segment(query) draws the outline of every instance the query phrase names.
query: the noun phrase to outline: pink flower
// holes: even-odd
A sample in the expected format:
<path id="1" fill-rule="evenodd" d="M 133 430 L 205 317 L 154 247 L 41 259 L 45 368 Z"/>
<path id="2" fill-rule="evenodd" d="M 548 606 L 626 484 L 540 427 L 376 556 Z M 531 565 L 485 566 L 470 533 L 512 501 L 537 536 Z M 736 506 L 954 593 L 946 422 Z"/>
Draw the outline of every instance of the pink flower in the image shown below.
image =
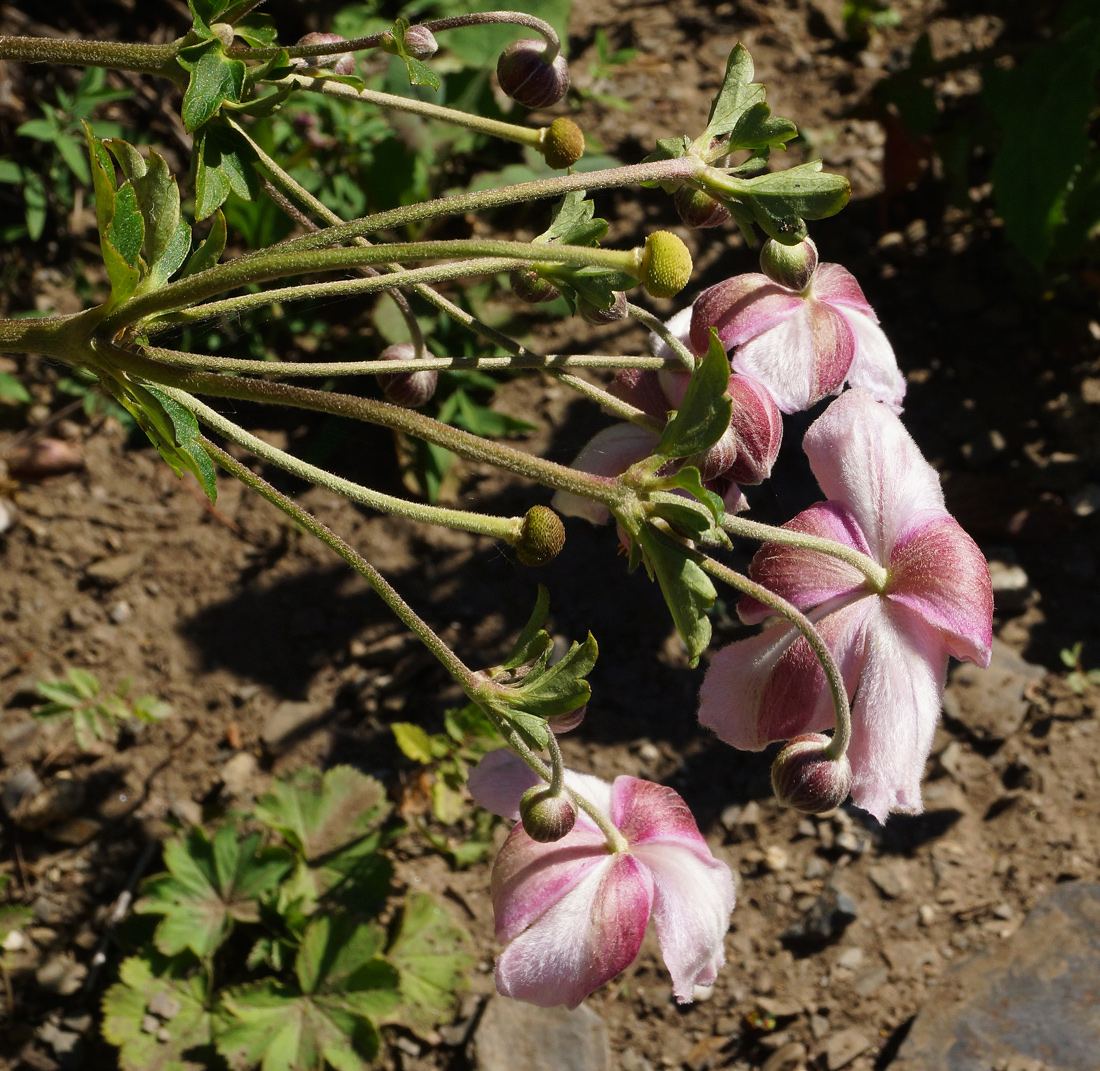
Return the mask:
<path id="1" fill-rule="evenodd" d="M 899 411 L 906 390 L 893 350 L 878 324 L 878 319 L 853 276 L 839 264 L 817 263 L 816 248 L 808 238 L 803 244 L 808 262 L 808 285 L 797 290 L 758 272 L 734 277 L 705 290 L 694 303 L 689 342 L 696 353 L 705 351 L 709 328 L 714 327 L 727 350 L 736 348 L 732 363 L 735 371 L 751 376 L 765 385 L 784 414 L 805 410 L 827 395 L 838 393 L 846 380 L 850 386 L 867 388 L 876 398 Z M 772 275 L 792 283 L 793 276 L 773 270 Z"/>
<path id="2" fill-rule="evenodd" d="M 888 580 L 878 592 L 857 568 L 824 553 L 770 543 L 761 548 L 751 565 L 751 577 L 809 615 L 830 647 L 854 701 L 850 757 L 853 800 L 881 820 L 893 810 L 921 811 L 920 781 L 937 722 L 949 654 L 987 667 L 991 656 L 992 594 L 987 564 L 974 542 L 946 511 L 938 477 L 892 411 L 858 388 L 845 393 L 808 429 L 803 446 L 827 499 L 798 515 L 786 527 L 839 542 L 863 553 L 885 568 Z M 735 747 L 756 751 L 773 742 L 833 727 L 834 716 L 823 672 L 805 640 L 785 621 L 715 654 L 701 690 L 700 721 Z M 754 599 L 742 598 L 738 611 L 747 624 L 764 620 L 772 611 Z"/>
<path id="3" fill-rule="evenodd" d="M 497 939 L 507 944 L 496 965 L 496 985 L 501 994 L 543 1006 L 577 1006 L 585 997 L 631 964 L 638 954 L 651 914 L 678 1003 L 690 1003 L 695 985 L 710 985 L 724 962 L 724 938 L 735 899 L 731 869 L 714 858 L 685 803 L 671 788 L 623 775 L 612 784 L 568 770 L 565 783 L 605 812 L 629 845 L 626 851 L 611 851 L 600 829 L 580 810 L 573 830 L 559 841 L 538 843 L 516 824 L 493 865 L 492 890 Z M 519 798 L 537 779 L 520 760 L 507 751 L 490 752 L 470 777 L 470 789 L 480 804 L 506 817 L 517 818 Z"/>

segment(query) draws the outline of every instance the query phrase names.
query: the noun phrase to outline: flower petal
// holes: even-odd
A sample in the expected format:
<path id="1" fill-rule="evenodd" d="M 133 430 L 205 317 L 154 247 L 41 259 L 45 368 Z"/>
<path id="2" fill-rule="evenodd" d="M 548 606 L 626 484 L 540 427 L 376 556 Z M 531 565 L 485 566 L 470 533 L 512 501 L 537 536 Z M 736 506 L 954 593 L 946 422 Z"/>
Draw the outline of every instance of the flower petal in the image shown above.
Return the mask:
<path id="1" fill-rule="evenodd" d="M 737 346 L 785 321 L 803 307 L 804 301 L 800 295 L 773 282 L 760 273 L 750 273 L 730 278 L 704 291 L 694 303 L 690 327 L 690 344 L 695 353 L 704 354 L 709 346 L 709 329 L 714 326 L 727 350 Z"/>
<path id="2" fill-rule="evenodd" d="M 537 774 L 511 751 L 501 748 L 487 753 L 470 773 L 467 782 L 468 789 L 476 802 L 482 807 L 497 815 L 519 821 L 519 802 L 524 792 L 541 781 Z"/>
<path id="3" fill-rule="evenodd" d="M 627 967 L 636 957 L 643 940 L 653 900 L 654 880 L 648 869 L 628 852 L 608 856 L 523 933 L 514 939 L 497 960 L 496 985 L 501 994 L 546 1007 L 561 1005 L 576 1007 L 586 996 Z"/>
<path id="4" fill-rule="evenodd" d="M 750 578 L 805 612 L 825 602 L 859 590 L 865 583 L 864 574 L 838 558 L 817 551 L 766 542 L 753 558 L 750 569 Z M 833 540 L 867 555 L 868 549 L 852 514 L 840 502 L 817 503 L 781 527 L 785 529 Z M 742 620 L 749 624 L 757 623 L 774 614 L 774 610 L 746 594 L 738 603 L 738 612 Z"/>
<path id="5" fill-rule="evenodd" d="M 987 667 L 991 657 L 993 596 L 988 566 L 980 550 L 971 538 L 952 517 L 934 513 L 899 537 L 890 564 L 889 598 L 912 609 L 943 634 L 950 655 Z"/>
<path id="6" fill-rule="evenodd" d="M 828 304 L 856 310 L 877 325 L 878 319 L 854 276 L 844 266 L 834 263 L 820 263 L 812 281 L 812 291 L 815 298 Z"/>
<path id="7" fill-rule="evenodd" d="M 868 391 L 854 388 L 843 393 L 807 430 L 802 445 L 818 482 L 828 498 L 848 506 L 865 537 L 872 556 L 882 565 L 888 565 L 894 543 L 918 513 L 929 509 L 945 514 L 943 493 L 937 475 L 891 408 L 876 401 Z"/>
<path id="8" fill-rule="evenodd" d="M 848 753 L 853 772 L 852 801 L 882 822 L 892 810 L 918 814 L 922 809 L 920 784 L 938 720 L 947 664 L 947 652 L 942 636 L 915 612 L 889 601 L 875 599 L 865 627 L 865 660 L 853 709 L 853 731 Z"/>
<path id="9" fill-rule="evenodd" d="M 855 353 L 847 378 L 849 386 L 867 389 L 877 400 L 890 406 L 896 413 L 900 413 L 906 390 L 906 382 L 899 369 L 894 351 L 885 334 L 875 321 L 857 311 L 844 309 L 840 312 L 845 318 L 855 337 Z"/>
<path id="10" fill-rule="evenodd" d="M 665 326 L 670 333 L 690 348 L 690 331 L 693 315 L 693 306 L 687 306 L 672 316 L 669 320 L 665 322 Z M 649 348 L 653 355 L 667 360 L 675 357 L 671 349 L 656 333 L 651 333 L 649 337 Z"/>
<path id="11" fill-rule="evenodd" d="M 767 388 L 781 412 L 790 413 L 805 410 L 824 397 L 839 390 L 849 370 L 855 350 L 855 338 L 845 317 L 828 305 L 814 301 L 805 301 L 800 308 L 781 323 L 751 338 L 738 348 L 732 362 L 735 371 L 753 377 Z"/>
<path id="12" fill-rule="evenodd" d="M 774 625 L 755 637 L 729 645 L 713 656 L 700 692 L 699 722 L 715 731 L 722 740 L 741 750 L 762 750 L 768 743 L 834 727 L 835 717 L 823 670 L 812 650 L 794 627 L 785 623 Z M 849 695 L 853 692 L 863 660 L 863 624 L 874 598 L 864 597 L 810 616 L 836 660 Z"/>
<path id="13" fill-rule="evenodd" d="M 649 455 L 660 437 L 655 433 L 632 424 L 615 424 L 598 432 L 581 450 L 571 465 L 575 469 L 602 477 L 617 477 L 633 464 Z M 570 492 L 557 491 L 552 500 L 553 507 L 561 514 L 586 518 L 596 524 L 605 523 L 610 517 L 610 511 L 600 503 Z"/>
<path id="14" fill-rule="evenodd" d="M 662 387 L 658 372 L 651 369 L 624 369 L 617 372 L 608 389 L 609 393 L 661 421 L 666 418 L 671 407 Z M 685 369 L 684 375 L 689 376 Z"/>

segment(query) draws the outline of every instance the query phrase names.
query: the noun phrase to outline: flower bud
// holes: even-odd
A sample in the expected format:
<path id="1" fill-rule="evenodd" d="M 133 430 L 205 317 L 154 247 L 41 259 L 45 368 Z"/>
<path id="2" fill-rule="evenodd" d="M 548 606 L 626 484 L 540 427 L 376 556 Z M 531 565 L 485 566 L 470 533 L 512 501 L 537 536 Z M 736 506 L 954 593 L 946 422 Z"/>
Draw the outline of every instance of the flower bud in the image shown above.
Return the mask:
<path id="1" fill-rule="evenodd" d="M 756 485 L 769 477 L 781 446 L 783 430 L 782 416 L 770 394 L 764 386 L 749 376 L 734 374 L 730 379 L 727 391 L 733 404 L 730 430 L 736 446 L 736 457 L 731 463 L 728 475 L 739 485 Z"/>
<path id="2" fill-rule="evenodd" d="M 772 239 L 767 240 L 761 250 L 760 259 L 761 271 L 775 283 L 800 293 L 809 286 L 818 265 L 818 251 L 812 239 L 807 238 L 794 245 L 784 245 Z"/>
<path id="3" fill-rule="evenodd" d="M 685 225 L 698 229 L 714 228 L 724 223 L 730 218 L 730 211 L 724 204 L 705 192 L 684 183 L 674 193 L 674 204 L 681 219 Z"/>
<path id="4" fill-rule="evenodd" d="M 525 517 L 519 538 L 515 545 L 516 555 L 521 564 L 529 566 L 538 566 L 543 565 L 554 559 L 562 549 L 565 539 L 565 528 L 558 514 L 546 506 L 538 505 L 530 508 Z"/>
<path id="5" fill-rule="evenodd" d="M 418 25 L 411 25 L 406 31 L 404 37 L 404 44 L 407 55 L 413 58 L 421 60 L 428 59 L 435 55 L 438 50 L 438 43 L 434 35 L 426 26 Z"/>
<path id="6" fill-rule="evenodd" d="M 560 296 L 560 291 L 551 283 L 540 276 L 534 269 L 522 268 L 512 272 L 510 278 L 512 290 L 520 299 L 528 303 L 535 304 L 551 301 Z"/>
<path id="7" fill-rule="evenodd" d="M 847 755 L 831 761 L 824 753 L 831 740 L 823 734 L 812 733 L 795 737 L 780 751 L 773 764 L 771 774 L 774 793 L 781 802 L 806 813 L 819 814 L 832 810 L 841 805 L 849 794 L 852 783 L 852 771 Z"/>
<path id="8" fill-rule="evenodd" d="M 235 32 L 234 28 L 231 24 L 222 22 L 216 22 L 209 27 L 214 37 L 220 40 L 225 48 L 231 48 L 235 37 Z"/>
<path id="9" fill-rule="evenodd" d="M 652 370 L 630 369 L 622 369 L 616 373 L 608 389 L 609 393 L 651 416 L 660 420 L 666 418 L 671 407 L 659 377 L 659 373 Z"/>
<path id="10" fill-rule="evenodd" d="M 427 403 L 433 396 L 437 385 L 438 373 L 434 370 L 378 374 L 377 379 L 388 401 L 394 404 L 407 408 L 417 408 Z M 416 358 L 416 348 L 410 343 L 399 343 L 388 347 L 380 355 L 381 360 L 409 361 Z"/>
<path id="11" fill-rule="evenodd" d="M 576 822 L 576 811 L 571 801 L 564 795 L 552 796 L 548 787 L 544 785 L 536 785 L 528 789 L 521 798 L 519 809 L 523 830 L 534 840 L 544 844 L 560 840 L 570 832 Z"/>
<path id="12" fill-rule="evenodd" d="M 583 154 L 585 145 L 583 132 L 577 124 L 565 117 L 560 117 L 543 129 L 539 147 L 549 167 L 556 169 L 570 168 Z"/>
<path id="13" fill-rule="evenodd" d="M 679 237 L 669 231 L 657 231 L 650 234 L 646 239 L 641 266 L 643 287 L 654 298 L 669 298 L 680 292 L 688 283 L 692 269 L 692 260 L 686 245 Z"/>
<path id="14" fill-rule="evenodd" d="M 329 70 L 338 75 L 345 76 L 355 75 L 356 63 L 354 55 L 349 52 L 303 58 L 299 62 L 308 70 Z M 296 45 L 304 46 L 322 44 L 337 44 L 345 42 L 346 38 L 338 34 L 332 33 L 311 32 L 300 38 Z"/>
<path id="15" fill-rule="evenodd" d="M 577 311 L 587 323 L 596 326 L 612 324 L 627 317 L 627 301 L 624 292 L 614 292 L 612 303 L 606 308 L 601 308 L 581 297 L 578 298 Z"/>
<path id="16" fill-rule="evenodd" d="M 552 63 L 547 63 L 543 57 L 548 47 L 546 42 L 540 39 L 521 39 L 508 47 L 500 56 L 497 66 L 497 75 L 502 90 L 516 102 L 528 108 L 542 108 L 554 104 L 564 96 L 569 87 L 570 82 L 567 64 L 563 55 L 559 52 Z"/>
<path id="17" fill-rule="evenodd" d="M 558 735 L 564 734 L 578 727 L 584 720 L 587 708 L 587 702 L 571 711 L 552 716 L 547 719 L 547 724 L 551 731 Z"/>

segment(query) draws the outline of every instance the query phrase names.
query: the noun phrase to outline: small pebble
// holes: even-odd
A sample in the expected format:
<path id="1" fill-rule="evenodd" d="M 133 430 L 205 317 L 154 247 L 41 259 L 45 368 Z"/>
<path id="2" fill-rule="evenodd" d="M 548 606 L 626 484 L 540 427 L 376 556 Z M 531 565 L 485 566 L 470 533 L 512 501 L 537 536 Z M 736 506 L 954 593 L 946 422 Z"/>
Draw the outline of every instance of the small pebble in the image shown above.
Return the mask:
<path id="1" fill-rule="evenodd" d="M 111 607 L 108 613 L 109 618 L 114 624 L 119 625 L 125 624 L 133 618 L 134 612 L 129 603 L 125 601 L 120 601 Z"/>

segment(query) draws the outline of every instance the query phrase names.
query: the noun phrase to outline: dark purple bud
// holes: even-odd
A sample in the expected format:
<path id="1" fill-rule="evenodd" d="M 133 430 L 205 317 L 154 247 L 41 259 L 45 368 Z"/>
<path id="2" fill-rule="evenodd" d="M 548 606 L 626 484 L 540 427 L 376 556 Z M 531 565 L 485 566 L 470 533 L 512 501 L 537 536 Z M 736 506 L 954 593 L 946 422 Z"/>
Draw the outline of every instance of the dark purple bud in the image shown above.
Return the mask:
<path id="1" fill-rule="evenodd" d="M 519 810 L 524 831 L 534 840 L 544 844 L 560 840 L 570 832 L 576 822 L 576 811 L 571 801 L 563 795 L 553 796 L 546 785 L 537 785 L 528 789 L 521 799 Z"/>
<path id="2" fill-rule="evenodd" d="M 528 303 L 535 304 L 551 301 L 560 296 L 560 291 L 532 269 L 522 268 L 511 272 L 510 280 L 513 292 L 522 300 Z"/>
<path id="3" fill-rule="evenodd" d="M 554 559 L 563 547 L 565 539 L 565 529 L 560 517 L 550 507 L 538 505 L 530 508 L 526 514 L 519 538 L 515 545 L 517 558 L 523 564 L 529 566 L 540 566 Z"/>
<path id="4" fill-rule="evenodd" d="M 405 30 L 404 41 L 406 52 L 410 57 L 422 60 L 430 58 L 435 55 L 438 50 L 438 43 L 433 33 L 426 26 L 414 25 Z"/>
<path id="5" fill-rule="evenodd" d="M 634 369 L 624 369 L 617 372 L 608 389 L 612 395 L 657 419 L 664 419 L 672 407 L 669 403 L 658 373 L 652 370 Z"/>
<path id="6" fill-rule="evenodd" d="M 685 184 L 676 189 L 674 196 L 674 204 L 682 221 L 688 226 L 699 229 L 713 228 L 725 223 L 730 217 L 729 208 L 707 193 L 694 187 Z"/>
<path id="7" fill-rule="evenodd" d="M 810 284 L 818 266 L 818 251 L 812 239 L 807 238 L 794 245 L 784 245 L 772 239 L 767 240 L 761 250 L 760 259 L 761 271 L 774 282 L 802 294 Z"/>
<path id="8" fill-rule="evenodd" d="M 394 404 L 407 408 L 418 408 L 428 402 L 434 394 L 439 374 L 434 369 L 414 372 L 408 371 L 393 373 L 378 374 L 377 379 L 388 401 Z M 416 348 L 410 343 L 397 343 L 386 348 L 380 356 L 380 360 L 409 361 L 416 359 Z"/>
<path id="9" fill-rule="evenodd" d="M 821 814 L 839 807 L 849 795 L 852 782 L 852 771 L 846 755 L 834 760 L 827 758 L 825 751 L 830 742 L 829 736 L 813 733 L 799 736 L 791 740 L 780 752 L 773 763 L 771 775 L 775 796 L 783 803 L 806 813 Z"/>
<path id="10" fill-rule="evenodd" d="M 348 76 L 356 74 L 356 63 L 354 55 L 348 52 L 327 55 L 307 57 L 300 61 L 308 71 L 325 70 L 343 76 Z M 338 34 L 330 33 L 311 32 L 300 38 L 296 45 L 304 46 L 322 44 L 338 44 L 346 42 L 346 38 Z"/>
<path id="11" fill-rule="evenodd" d="M 607 308 L 601 308 L 579 296 L 578 300 L 577 309 L 582 318 L 588 323 L 595 326 L 602 326 L 617 322 L 627 317 L 627 300 L 624 292 L 614 292 L 613 300 Z"/>
<path id="12" fill-rule="evenodd" d="M 741 485 L 756 485 L 769 477 L 781 446 L 783 431 L 782 416 L 770 393 L 762 384 L 748 376 L 736 374 L 731 376 L 727 392 L 731 398 L 733 407 L 730 430 L 736 446 L 736 456 L 727 472 L 733 481 Z"/>
<path id="13" fill-rule="evenodd" d="M 528 108 L 544 108 L 556 103 L 565 95 L 570 83 L 568 69 L 564 56 L 559 53 L 549 65 L 543 58 L 548 46 L 542 39 L 521 39 L 505 49 L 498 60 L 497 69 L 498 80 L 503 91 L 516 102 Z"/>
<path id="14" fill-rule="evenodd" d="M 547 726 L 557 735 L 564 734 L 578 727 L 584 720 L 587 708 L 587 702 L 571 711 L 558 715 L 553 716 L 547 719 Z"/>

